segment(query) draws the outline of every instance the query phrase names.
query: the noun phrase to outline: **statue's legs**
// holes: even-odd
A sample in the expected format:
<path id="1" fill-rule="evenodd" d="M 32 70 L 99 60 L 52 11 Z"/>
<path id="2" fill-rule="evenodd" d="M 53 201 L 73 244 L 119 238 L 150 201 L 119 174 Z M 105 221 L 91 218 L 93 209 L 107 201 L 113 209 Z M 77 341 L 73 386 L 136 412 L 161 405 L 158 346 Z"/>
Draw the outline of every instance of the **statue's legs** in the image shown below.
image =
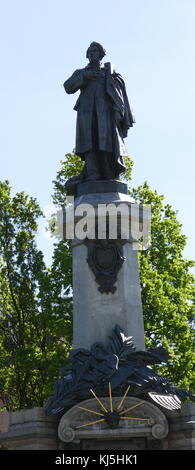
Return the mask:
<path id="1" fill-rule="evenodd" d="M 100 180 L 101 178 L 96 152 L 91 150 L 85 154 L 86 173 L 86 180 Z"/>
<path id="2" fill-rule="evenodd" d="M 108 180 L 116 178 L 120 172 L 117 172 L 116 165 L 116 157 L 114 156 L 114 152 L 110 152 L 102 150 L 100 150 L 100 145 L 98 131 L 98 123 L 97 114 L 95 106 L 94 107 L 92 118 L 92 130 L 91 128 L 92 136 L 92 149 L 85 153 L 86 175 L 85 179 L 88 180 L 102 180 L 100 179 Z"/>
<path id="3" fill-rule="evenodd" d="M 113 154 L 110 152 L 100 151 L 95 149 L 90 151 L 85 154 L 86 174 L 85 180 L 99 180 L 104 179 L 108 180 L 117 178 L 116 177 L 115 161 L 114 163 L 113 160 Z"/>
<path id="4" fill-rule="evenodd" d="M 99 162 L 101 177 L 101 179 L 107 179 L 105 180 L 115 179 L 116 176 L 115 165 L 113 154 L 112 152 L 100 151 L 99 152 Z"/>

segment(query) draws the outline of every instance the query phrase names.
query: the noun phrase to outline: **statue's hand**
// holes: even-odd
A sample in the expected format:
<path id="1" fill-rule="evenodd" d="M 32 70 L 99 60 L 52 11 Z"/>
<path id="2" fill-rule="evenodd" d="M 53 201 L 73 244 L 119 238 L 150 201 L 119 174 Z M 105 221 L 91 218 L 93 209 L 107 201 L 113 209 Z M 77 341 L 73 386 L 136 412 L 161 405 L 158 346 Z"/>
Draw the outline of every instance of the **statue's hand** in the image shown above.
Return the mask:
<path id="1" fill-rule="evenodd" d="M 89 80 L 95 80 L 99 78 L 100 76 L 100 72 L 98 71 L 88 70 L 84 72 L 84 78 L 88 79 Z"/>

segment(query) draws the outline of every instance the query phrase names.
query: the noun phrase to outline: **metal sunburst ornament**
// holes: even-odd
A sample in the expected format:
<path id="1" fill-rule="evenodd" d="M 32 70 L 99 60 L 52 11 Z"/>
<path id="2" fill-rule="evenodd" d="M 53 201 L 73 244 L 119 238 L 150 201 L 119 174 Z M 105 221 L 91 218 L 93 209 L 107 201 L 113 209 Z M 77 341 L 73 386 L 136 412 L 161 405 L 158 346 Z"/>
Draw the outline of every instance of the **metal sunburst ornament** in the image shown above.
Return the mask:
<path id="1" fill-rule="evenodd" d="M 142 418 L 125 416 L 123 415 L 138 407 L 144 404 L 144 401 L 143 401 L 124 410 L 120 411 L 121 408 L 124 402 L 130 388 L 130 384 L 116 409 L 113 409 L 113 404 L 111 384 L 109 381 L 109 410 L 106 409 L 104 405 L 91 388 L 90 390 L 92 394 L 97 401 L 103 411 L 104 412 L 99 412 L 79 406 L 77 407 L 82 410 L 102 417 L 98 419 L 84 424 L 76 427 L 75 429 L 79 429 L 85 427 L 98 423 L 105 422 L 107 423 L 109 427 L 113 429 L 117 427 L 120 421 L 120 420 L 145 421 L 150 421 L 150 418 Z"/>

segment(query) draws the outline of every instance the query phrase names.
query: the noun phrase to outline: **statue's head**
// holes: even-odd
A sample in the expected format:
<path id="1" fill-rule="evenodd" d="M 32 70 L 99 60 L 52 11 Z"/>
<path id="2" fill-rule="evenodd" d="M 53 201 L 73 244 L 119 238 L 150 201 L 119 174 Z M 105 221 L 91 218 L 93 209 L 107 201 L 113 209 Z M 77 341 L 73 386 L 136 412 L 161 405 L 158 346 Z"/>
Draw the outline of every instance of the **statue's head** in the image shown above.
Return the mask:
<path id="1" fill-rule="evenodd" d="M 96 42 L 92 42 L 87 50 L 86 55 L 90 62 L 95 62 L 102 59 L 106 54 L 106 52 L 102 45 Z"/>

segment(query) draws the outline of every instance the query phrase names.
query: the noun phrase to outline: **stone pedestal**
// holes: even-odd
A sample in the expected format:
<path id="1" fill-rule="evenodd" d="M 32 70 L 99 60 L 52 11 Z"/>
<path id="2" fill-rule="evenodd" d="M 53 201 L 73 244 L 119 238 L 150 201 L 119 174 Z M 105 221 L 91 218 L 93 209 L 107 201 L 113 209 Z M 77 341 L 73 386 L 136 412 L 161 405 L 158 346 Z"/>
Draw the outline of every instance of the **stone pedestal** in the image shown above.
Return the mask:
<path id="1" fill-rule="evenodd" d="M 133 250 L 132 243 L 127 242 L 123 247 L 123 253 L 125 260 L 118 274 L 116 284 L 116 289 L 114 293 L 102 293 L 98 290 L 98 286 L 94 274 L 87 263 L 88 251 L 86 244 L 75 244 L 73 248 L 73 290 L 74 294 L 73 299 L 73 347 L 89 349 L 96 341 L 102 341 L 105 345 L 113 327 L 118 323 L 128 336 L 133 336 L 136 349 L 140 350 L 144 349 L 144 330 L 139 278 L 137 256 L 137 251 Z"/>
<path id="2" fill-rule="evenodd" d="M 150 221 L 150 212 L 147 207 L 139 206 L 125 192 L 127 188 L 124 183 L 114 182 L 92 182 L 79 185 L 78 196 L 75 200 L 74 207 L 69 207 L 66 213 L 66 232 L 69 232 L 74 220 L 74 225 L 77 236 L 73 242 L 73 347 L 90 349 L 94 342 L 100 341 L 105 344 L 109 335 L 116 324 L 123 328 L 126 336 L 133 336 L 135 347 L 140 350 L 144 350 L 144 331 L 137 254 L 139 239 L 148 232 Z M 87 239 L 78 239 L 78 227 L 82 227 L 82 219 L 88 212 L 85 220 L 87 228 Z M 109 269 L 113 278 L 110 290 L 103 287 L 105 282 L 109 281 Z M 104 239 L 110 243 L 100 246 Z M 107 208 L 109 216 L 105 216 Z"/>
<path id="3" fill-rule="evenodd" d="M 90 421 L 98 419 L 98 416 L 79 409 L 78 406 L 86 407 L 94 411 L 101 412 L 95 400 L 91 399 L 81 403 L 69 410 L 63 416 L 60 421 L 60 416 L 46 416 L 42 408 L 39 407 L 27 410 L 23 410 L 9 413 L 9 428 L 7 432 L 0 432 L 0 446 L 12 450 L 84 450 L 93 450 L 97 449 L 104 450 L 130 450 L 195 450 L 195 403 L 187 402 L 182 404 L 181 410 L 169 411 L 143 400 L 143 406 L 135 408 L 128 414 L 129 417 L 150 418 L 147 423 L 140 421 L 133 422 L 124 420 L 118 429 L 111 429 L 105 422 L 87 427 L 76 429 L 75 428 Z M 127 397 L 126 406 L 133 406 L 142 400 L 131 397 Z M 113 406 L 116 407 L 120 401 L 120 396 L 113 399 Z M 105 398 L 101 398 L 102 403 L 108 407 L 109 405 L 109 400 Z"/>
<path id="4" fill-rule="evenodd" d="M 190 402 L 186 402 L 182 404 L 181 410 L 178 411 L 166 412 L 166 415 L 169 422 L 168 449 L 171 450 L 195 450 L 195 403 Z"/>
<path id="5" fill-rule="evenodd" d="M 0 445 L 9 450 L 55 450 L 59 448 L 59 442 L 57 434 L 59 416 L 48 416 L 47 417 L 42 407 L 36 407 L 31 409 L 25 409 L 18 411 L 9 413 L 9 428 L 7 432 L 0 433 Z"/>

